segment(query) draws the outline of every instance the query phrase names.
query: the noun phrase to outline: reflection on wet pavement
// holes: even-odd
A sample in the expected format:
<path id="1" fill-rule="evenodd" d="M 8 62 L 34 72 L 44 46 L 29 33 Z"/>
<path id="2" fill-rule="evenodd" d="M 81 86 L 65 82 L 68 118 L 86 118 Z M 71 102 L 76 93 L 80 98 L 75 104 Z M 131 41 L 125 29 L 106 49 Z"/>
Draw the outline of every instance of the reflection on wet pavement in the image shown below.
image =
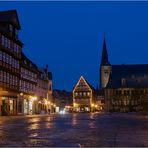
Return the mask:
<path id="1" fill-rule="evenodd" d="M 148 116 L 144 115 L 136 114 L 97 114 L 95 113 L 87 114 L 71 114 L 59 115 L 55 114 L 47 115 L 24 116 L 10 117 L 0 117 L 0 146 L 4 147 L 5 146 L 14 146 L 14 147 L 18 146 L 20 147 L 25 146 L 29 147 L 36 146 L 40 146 L 57 147 L 62 146 L 67 147 L 65 146 L 71 147 L 69 146 L 77 147 L 84 146 L 91 147 L 89 146 L 109 147 L 114 146 L 112 147 L 117 147 L 121 146 L 130 147 L 130 146 L 134 147 L 138 146 L 139 147 L 148 146 Z"/>

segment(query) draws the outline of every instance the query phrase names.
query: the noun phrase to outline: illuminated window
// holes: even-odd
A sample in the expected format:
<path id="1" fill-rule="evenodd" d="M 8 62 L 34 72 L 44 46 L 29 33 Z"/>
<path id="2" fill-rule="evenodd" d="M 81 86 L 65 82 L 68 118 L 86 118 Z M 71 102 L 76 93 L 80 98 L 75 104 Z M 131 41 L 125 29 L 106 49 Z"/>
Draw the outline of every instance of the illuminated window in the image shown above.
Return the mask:
<path id="1" fill-rule="evenodd" d="M 78 96 L 78 93 L 76 91 L 75 96 Z"/>
<path id="2" fill-rule="evenodd" d="M 87 95 L 90 96 L 90 94 L 91 93 L 87 92 Z"/>
<path id="3" fill-rule="evenodd" d="M 13 113 L 13 100 L 10 100 L 9 104 L 10 106 L 10 113 Z"/>

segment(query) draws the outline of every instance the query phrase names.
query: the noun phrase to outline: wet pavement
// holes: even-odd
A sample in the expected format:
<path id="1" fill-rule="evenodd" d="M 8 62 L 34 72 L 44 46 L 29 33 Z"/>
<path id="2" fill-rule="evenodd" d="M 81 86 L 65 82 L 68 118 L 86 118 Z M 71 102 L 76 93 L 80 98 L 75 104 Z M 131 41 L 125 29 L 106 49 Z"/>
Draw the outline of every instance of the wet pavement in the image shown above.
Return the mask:
<path id="1" fill-rule="evenodd" d="M 16 146 L 23 147 L 41 146 L 46 147 L 91 147 L 95 146 L 100 147 L 120 147 L 118 146 L 127 147 L 148 147 L 148 115 L 142 115 L 134 113 L 127 114 L 123 113 L 109 114 L 103 114 L 95 113 L 87 114 L 66 114 L 62 115 L 58 114 L 44 115 L 22 116 L 0 117 L 0 147 L 9 147 L 11 146 L 18 147 Z"/>

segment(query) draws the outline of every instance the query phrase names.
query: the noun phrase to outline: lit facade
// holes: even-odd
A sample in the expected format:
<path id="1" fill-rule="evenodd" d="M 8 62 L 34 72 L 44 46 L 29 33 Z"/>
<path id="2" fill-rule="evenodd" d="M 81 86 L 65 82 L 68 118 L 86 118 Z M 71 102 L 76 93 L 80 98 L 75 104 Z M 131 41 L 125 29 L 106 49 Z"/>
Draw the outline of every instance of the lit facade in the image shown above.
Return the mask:
<path id="1" fill-rule="evenodd" d="M 92 87 L 90 85 L 84 78 L 85 77 L 81 76 L 74 89 L 73 90 L 73 111 L 76 112 L 91 112 L 93 109 L 95 105 L 94 95 L 94 91 Z"/>
<path id="2" fill-rule="evenodd" d="M 14 10 L 10 11 L 8 11 L 0 12 L 0 115 L 16 115 L 17 113 L 17 99 L 19 92 L 20 70 L 21 51 L 22 49 L 23 43 L 19 40 L 18 35 L 18 31 L 21 29 L 16 11 Z"/>
<path id="3" fill-rule="evenodd" d="M 0 116 L 3 115 L 13 115 L 24 114 L 22 115 L 40 113 L 40 108 L 39 103 L 40 105 L 41 98 L 45 98 L 46 100 L 45 104 L 49 103 L 49 101 L 53 101 L 52 94 L 52 73 L 48 71 L 48 66 L 44 71 L 40 71 L 36 65 L 28 58 L 25 55 L 22 50 L 23 44 L 19 39 L 18 33 L 21 28 L 17 14 L 16 10 L 9 10 L 11 11 L 6 11 L 0 12 Z M 43 110 L 42 106 L 41 109 Z"/>
<path id="4" fill-rule="evenodd" d="M 48 71 L 48 66 L 47 64 L 45 68 L 41 68 L 39 69 L 39 73 L 37 81 L 36 93 L 38 100 L 38 106 L 37 104 L 38 111 L 36 112 L 41 113 L 48 113 L 52 111 L 53 102 L 52 95 L 52 73 Z"/>
<path id="5" fill-rule="evenodd" d="M 20 68 L 20 80 L 19 87 L 20 93 L 18 97 L 18 114 L 35 114 L 37 112 L 36 103 L 37 101 L 33 99 L 36 98 L 36 91 L 37 83 L 38 73 L 39 73 L 36 65 L 25 56 L 23 52 L 22 52 Z"/>

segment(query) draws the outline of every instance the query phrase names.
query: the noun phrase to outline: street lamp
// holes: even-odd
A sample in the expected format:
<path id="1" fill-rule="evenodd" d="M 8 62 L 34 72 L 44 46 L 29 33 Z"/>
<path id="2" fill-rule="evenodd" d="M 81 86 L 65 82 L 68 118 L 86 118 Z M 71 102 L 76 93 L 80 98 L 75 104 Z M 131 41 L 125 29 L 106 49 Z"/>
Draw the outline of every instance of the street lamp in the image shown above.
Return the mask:
<path id="1" fill-rule="evenodd" d="M 49 104 L 48 103 L 47 99 L 46 101 L 45 99 L 45 105 Z"/>
<path id="2" fill-rule="evenodd" d="M 92 104 L 90 105 L 93 107 L 96 105 Z"/>
<path id="3" fill-rule="evenodd" d="M 75 108 L 76 107 L 79 105 L 76 103 L 73 104 Z"/>
<path id="4" fill-rule="evenodd" d="M 37 99 L 37 97 L 35 95 L 33 98 L 32 96 L 32 101 L 36 101 Z"/>
<path id="5" fill-rule="evenodd" d="M 21 91 L 20 96 L 23 96 L 23 93 Z"/>

